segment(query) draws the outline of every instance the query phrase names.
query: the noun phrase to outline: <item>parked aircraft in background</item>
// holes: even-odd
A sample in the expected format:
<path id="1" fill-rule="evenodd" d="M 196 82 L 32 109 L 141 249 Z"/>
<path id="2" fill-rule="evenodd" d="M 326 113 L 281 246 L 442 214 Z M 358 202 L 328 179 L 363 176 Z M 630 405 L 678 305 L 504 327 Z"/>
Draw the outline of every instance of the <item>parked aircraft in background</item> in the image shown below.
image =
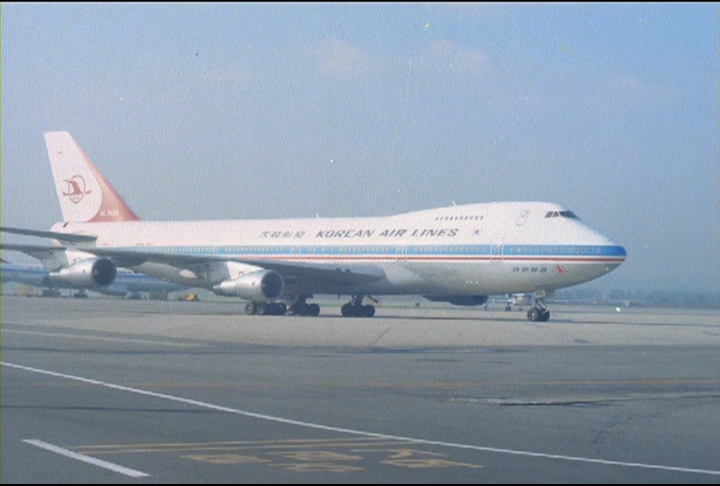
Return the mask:
<path id="1" fill-rule="evenodd" d="M 524 293 L 518 293 L 514 294 L 509 294 L 505 310 L 509 312 L 512 308 L 512 306 L 516 306 L 520 307 L 534 304 L 534 298 L 532 294 Z"/>
<path id="2" fill-rule="evenodd" d="M 462 305 L 483 305 L 491 294 L 534 293 L 535 303 L 528 313 L 530 321 L 546 321 L 551 317 L 544 300 L 557 289 L 578 284 L 606 275 L 626 260 L 626 250 L 580 220 L 574 213 L 556 204 L 541 202 L 502 202 L 451 206 L 383 217 L 252 220 L 215 220 L 176 222 L 140 221 L 67 132 L 47 132 L 45 138 L 64 221 L 53 226 L 50 232 L 3 227 L 3 231 L 55 238 L 57 245 L 50 249 L 68 254 L 67 278 L 79 281 L 112 282 L 117 265 L 179 284 L 210 289 L 220 295 L 237 296 L 247 300 L 246 313 L 318 315 L 319 304 L 306 302 L 316 294 L 349 295 L 352 299 L 340 309 L 343 316 L 373 316 L 376 308 L 362 303 L 365 296 L 420 294 L 430 300 Z"/>
<path id="3" fill-rule="evenodd" d="M 167 282 L 122 268 L 117 269 L 117 274 L 113 282 L 107 285 L 102 285 L 85 286 L 63 278 L 58 272 L 53 272 L 40 265 L 34 265 L 14 263 L 3 259 L 1 265 L 2 282 L 16 282 L 48 290 L 75 289 L 79 291 L 79 295 L 84 295 L 85 290 L 92 290 L 107 295 L 125 297 L 140 293 L 167 293 L 182 290 L 188 287 Z"/>

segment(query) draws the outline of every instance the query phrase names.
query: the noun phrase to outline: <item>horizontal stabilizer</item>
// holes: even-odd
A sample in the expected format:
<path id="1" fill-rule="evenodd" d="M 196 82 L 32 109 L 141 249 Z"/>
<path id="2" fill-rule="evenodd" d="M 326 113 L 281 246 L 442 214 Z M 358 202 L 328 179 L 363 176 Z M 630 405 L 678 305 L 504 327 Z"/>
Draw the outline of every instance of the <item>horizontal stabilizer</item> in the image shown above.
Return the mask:
<path id="1" fill-rule="evenodd" d="M 67 264 L 67 258 L 66 253 L 67 247 L 63 246 L 48 246 L 20 244 L 0 244 L 0 250 L 18 251 L 30 256 L 41 261 L 47 269 L 55 270 Z"/>

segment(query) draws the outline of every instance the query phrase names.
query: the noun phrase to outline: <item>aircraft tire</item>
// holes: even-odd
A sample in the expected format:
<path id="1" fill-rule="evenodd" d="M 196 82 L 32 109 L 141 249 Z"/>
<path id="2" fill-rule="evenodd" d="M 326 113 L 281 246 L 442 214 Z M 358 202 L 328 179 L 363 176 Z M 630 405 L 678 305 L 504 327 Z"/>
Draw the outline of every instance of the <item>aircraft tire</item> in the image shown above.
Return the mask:
<path id="1" fill-rule="evenodd" d="M 245 307 L 245 311 L 247 315 L 254 315 L 257 311 L 257 307 L 255 303 L 253 302 L 248 302 Z"/>

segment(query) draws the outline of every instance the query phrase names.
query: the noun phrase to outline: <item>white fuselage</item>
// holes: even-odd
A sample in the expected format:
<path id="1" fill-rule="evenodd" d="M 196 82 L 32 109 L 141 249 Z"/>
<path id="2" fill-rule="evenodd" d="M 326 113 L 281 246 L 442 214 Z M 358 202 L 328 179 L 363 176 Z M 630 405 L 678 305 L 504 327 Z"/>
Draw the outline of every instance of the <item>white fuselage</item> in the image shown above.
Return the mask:
<path id="1" fill-rule="evenodd" d="M 602 276 L 620 265 L 626 258 L 625 250 L 556 204 L 535 202 L 511 202 L 452 206 L 385 217 L 167 222 L 57 223 L 52 231 L 97 235 L 96 247 L 124 251 L 178 254 L 194 258 L 207 258 L 218 263 L 178 265 L 146 261 L 134 266 L 135 270 L 183 285 L 211 288 L 219 282 L 255 268 L 264 268 L 271 262 L 311 267 L 336 267 L 338 272 L 354 270 L 379 272 L 383 277 L 340 287 L 324 278 L 293 279 L 292 272 L 285 273 L 286 293 L 321 294 L 403 294 L 482 295 L 552 290 L 577 284 Z"/>

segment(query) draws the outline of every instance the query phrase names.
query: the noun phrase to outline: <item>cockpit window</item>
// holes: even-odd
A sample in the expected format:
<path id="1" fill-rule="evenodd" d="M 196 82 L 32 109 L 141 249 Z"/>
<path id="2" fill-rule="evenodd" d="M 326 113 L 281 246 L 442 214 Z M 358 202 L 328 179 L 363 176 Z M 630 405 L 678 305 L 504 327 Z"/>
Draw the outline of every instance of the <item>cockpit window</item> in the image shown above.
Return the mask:
<path id="1" fill-rule="evenodd" d="M 546 214 L 545 218 L 550 218 L 561 217 L 573 219 L 580 219 L 571 211 L 548 211 Z"/>

